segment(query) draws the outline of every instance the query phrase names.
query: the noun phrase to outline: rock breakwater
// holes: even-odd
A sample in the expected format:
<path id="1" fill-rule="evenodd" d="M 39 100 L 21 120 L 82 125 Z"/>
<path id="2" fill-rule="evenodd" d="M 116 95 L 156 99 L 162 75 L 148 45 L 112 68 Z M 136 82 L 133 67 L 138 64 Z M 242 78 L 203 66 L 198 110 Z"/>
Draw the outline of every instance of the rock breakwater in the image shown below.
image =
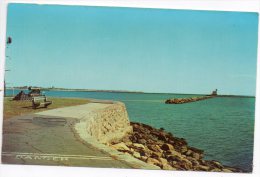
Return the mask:
<path id="1" fill-rule="evenodd" d="M 216 96 L 201 96 L 203 97 L 199 97 L 183 98 L 177 98 L 169 99 L 164 102 L 167 104 L 180 104 L 192 102 L 203 100 L 215 97 Z"/>
<path id="2" fill-rule="evenodd" d="M 200 171 L 223 172 L 242 172 L 241 170 L 223 165 L 219 162 L 212 160 L 203 160 L 203 150 L 188 146 L 188 143 L 182 138 L 175 137 L 170 133 L 165 132 L 162 128 L 160 129 L 156 129 L 148 125 L 140 123 L 131 122 L 131 126 L 133 127 L 133 133 L 128 136 L 124 137 L 121 141 L 111 143 L 111 147 L 119 151 L 132 156 L 136 158 L 149 164 L 155 165 L 165 170 L 181 170 Z"/>

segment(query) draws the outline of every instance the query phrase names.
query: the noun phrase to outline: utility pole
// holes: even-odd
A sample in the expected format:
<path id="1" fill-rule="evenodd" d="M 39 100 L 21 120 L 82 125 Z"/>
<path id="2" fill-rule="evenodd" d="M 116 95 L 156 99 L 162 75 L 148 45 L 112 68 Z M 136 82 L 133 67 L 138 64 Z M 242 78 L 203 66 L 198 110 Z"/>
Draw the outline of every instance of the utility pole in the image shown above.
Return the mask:
<path id="1" fill-rule="evenodd" d="M 12 43 L 12 38 L 10 37 L 8 37 L 6 43 L 7 44 L 6 48 L 7 50 L 8 46 Z M 4 98 L 6 95 L 6 86 L 5 77 L 4 80 Z M 10 56 L 7 56 L 5 57 L 10 59 Z M 5 72 L 9 71 L 11 70 L 6 69 Z"/>
<path id="2" fill-rule="evenodd" d="M 6 83 L 4 78 L 4 97 L 6 97 Z M 8 70 L 4 70 L 6 71 L 4 72 L 11 71 L 7 69 Z"/>

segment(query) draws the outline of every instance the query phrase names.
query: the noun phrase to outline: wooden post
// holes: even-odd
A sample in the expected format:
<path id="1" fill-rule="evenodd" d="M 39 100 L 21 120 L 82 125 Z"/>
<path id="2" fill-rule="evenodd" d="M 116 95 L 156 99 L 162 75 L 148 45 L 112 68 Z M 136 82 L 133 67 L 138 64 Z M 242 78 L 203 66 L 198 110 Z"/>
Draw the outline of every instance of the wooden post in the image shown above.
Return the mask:
<path id="1" fill-rule="evenodd" d="M 4 79 L 4 97 L 6 97 L 6 83 Z"/>

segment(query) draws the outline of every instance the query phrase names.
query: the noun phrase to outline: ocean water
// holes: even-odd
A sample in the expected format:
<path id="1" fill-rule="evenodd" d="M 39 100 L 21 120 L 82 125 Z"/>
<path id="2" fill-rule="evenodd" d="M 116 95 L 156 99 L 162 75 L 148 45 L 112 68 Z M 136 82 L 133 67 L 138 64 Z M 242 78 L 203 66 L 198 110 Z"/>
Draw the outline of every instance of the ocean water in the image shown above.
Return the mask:
<path id="1" fill-rule="evenodd" d="M 92 92 L 45 91 L 46 96 L 65 97 L 74 97 L 116 100 L 124 102 L 126 106 L 129 115 L 130 121 L 142 122 L 153 126 L 157 128 L 163 127 L 166 131 L 170 132 L 175 136 L 185 138 L 190 146 L 196 147 L 204 150 L 205 159 L 212 160 L 216 160 L 226 165 L 240 168 L 247 172 L 252 171 L 253 151 L 254 127 L 255 98 L 241 97 L 218 97 L 201 101 L 184 104 L 164 104 L 164 101 L 169 98 L 191 97 L 196 95 L 166 94 L 153 94 L 131 93 Z M 12 91 L 8 90 L 7 94 L 11 95 Z M 19 92 L 16 89 L 15 94 Z"/>

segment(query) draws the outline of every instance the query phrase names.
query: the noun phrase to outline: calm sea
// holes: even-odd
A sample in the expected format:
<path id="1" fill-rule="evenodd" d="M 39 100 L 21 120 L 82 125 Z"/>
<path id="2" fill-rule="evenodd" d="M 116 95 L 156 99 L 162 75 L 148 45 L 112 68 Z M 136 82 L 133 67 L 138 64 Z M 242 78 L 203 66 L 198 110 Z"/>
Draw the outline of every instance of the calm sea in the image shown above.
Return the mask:
<path id="1" fill-rule="evenodd" d="M 44 91 L 47 96 L 64 97 L 75 97 L 101 99 L 118 100 L 124 102 L 127 108 L 130 120 L 140 122 L 151 125 L 157 128 L 163 128 L 178 137 L 182 137 L 186 139 L 189 145 L 205 150 L 205 159 L 217 160 L 228 166 L 235 166 L 247 171 L 252 171 L 253 149 L 254 126 L 255 98 L 237 97 L 219 97 L 191 103 L 175 105 L 176 104 L 164 104 L 164 101 L 169 98 L 191 97 L 195 95 L 167 94 L 150 94 L 128 93 L 91 92 Z M 11 95 L 12 91 L 8 89 L 8 94 Z M 15 94 L 19 92 L 16 90 Z"/>

